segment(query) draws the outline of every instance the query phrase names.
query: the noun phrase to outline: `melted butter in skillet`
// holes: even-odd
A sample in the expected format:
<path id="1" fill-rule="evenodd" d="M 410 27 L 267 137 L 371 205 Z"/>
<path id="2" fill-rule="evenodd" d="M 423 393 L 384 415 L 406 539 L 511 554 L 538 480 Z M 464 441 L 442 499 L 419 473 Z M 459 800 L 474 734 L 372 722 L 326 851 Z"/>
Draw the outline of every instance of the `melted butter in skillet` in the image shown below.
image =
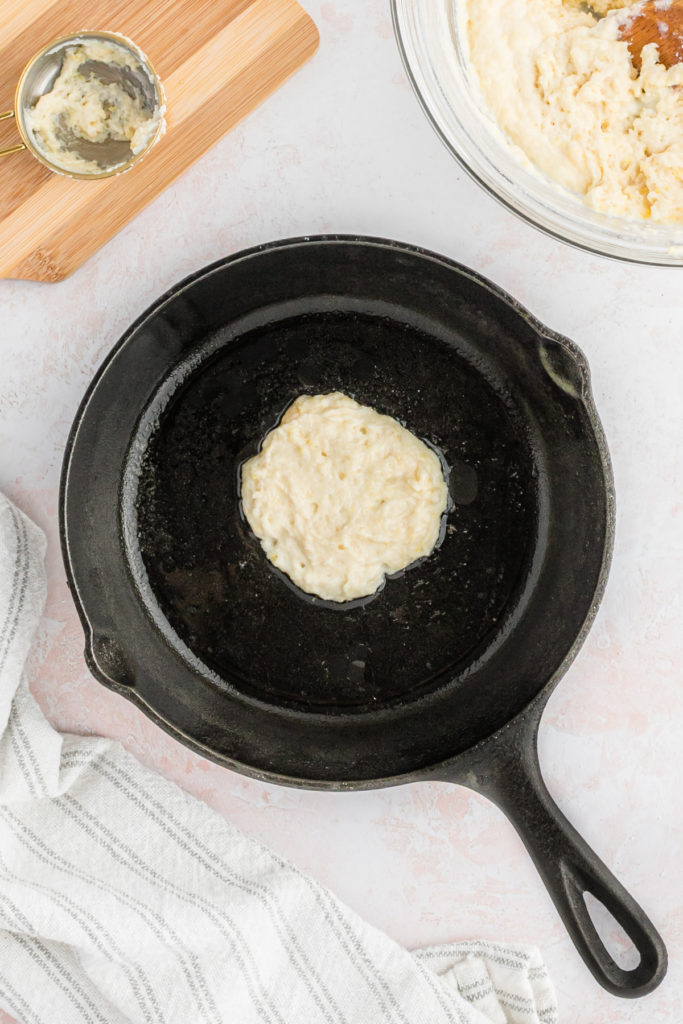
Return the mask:
<path id="1" fill-rule="evenodd" d="M 406 324 L 372 315 L 322 313 L 276 322 L 225 342 L 181 383 L 163 412 L 142 461 L 137 503 L 140 548 L 152 591 L 173 629 L 196 656 L 229 683 L 257 699 L 333 713 L 340 707 L 375 707 L 402 701 L 441 684 L 442 677 L 469 663 L 503 621 L 525 579 L 533 547 L 536 512 L 532 454 L 514 411 L 454 346 Z M 269 564 L 240 510 L 238 487 L 242 465 L 256 453 L 258 444 L 302 390 L 312 395 L 342 390 L 371 407 L 401 418 L 416 437 L 429 437 L 446 459 L 452 507 L 439 549 L 368 599 L 336 605 L 304 594 Z"/>
<path id="2" fill-rule="evenodd" d="M 327 395 L 299 396 L 286 412 L 279 425 L 267 435 L 260 452 L 242 467 L 242 504 L 247 519 L 270 561 L 307 593 L 341 603 L 374 594 L 387 576 L 429 555 L 437 543 L 449 494 L 439 458 L 426 444 L 391 417 L 381 414 L 336 391 Z"/>

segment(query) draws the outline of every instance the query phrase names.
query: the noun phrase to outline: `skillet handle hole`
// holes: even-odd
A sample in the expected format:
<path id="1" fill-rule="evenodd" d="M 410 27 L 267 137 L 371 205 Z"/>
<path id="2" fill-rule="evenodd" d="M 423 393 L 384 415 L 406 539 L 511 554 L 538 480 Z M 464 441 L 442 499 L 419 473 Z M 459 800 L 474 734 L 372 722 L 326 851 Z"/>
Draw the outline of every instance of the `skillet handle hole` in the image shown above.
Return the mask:
<path id="1" fill-rule="evenodd" d="M 585 891 L 583 897 L 587 911 L 592 923 L 596 930 L 600 939 L 614 961 L 622 970 L 629 971 L 634 970 L 641 964 L 641 955 L 629 936 L 607 908 L 592 893 Z"/>

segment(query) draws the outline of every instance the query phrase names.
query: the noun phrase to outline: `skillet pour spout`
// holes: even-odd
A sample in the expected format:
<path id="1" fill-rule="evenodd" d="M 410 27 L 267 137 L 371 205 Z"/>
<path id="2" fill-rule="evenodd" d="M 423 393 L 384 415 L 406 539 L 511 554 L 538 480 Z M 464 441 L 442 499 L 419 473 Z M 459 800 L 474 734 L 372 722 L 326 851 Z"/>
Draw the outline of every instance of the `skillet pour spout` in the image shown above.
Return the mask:
<path id="1" fill-rule="evenodd" d="M 591 395 L 588 364 L 574 344 L 544 327 L 511 297 L 473 271 L 435 253 L 389 240 L 347 236 L 289 239 L 242 252 L 201 270 L 163 296 L 129 329 L 105 360 L 78 410 L 65 455 L 60 503 L 63 553 L 71 589 L 87 636 L 86 655 L 92 673 L 184 744 L 234 770 L 282 784 L 321 789 L 354 789 L 441 778 L 467 785 L 494 799 L 517 827 L 579 951 L 600 984 L 618 996 L 642 995 L 658 984 L 666 970 L 666 950 L 651 923 L 557 809 L 540 778 L 535 732 L 545 703 L 586 637 L 606 585 L 614 528 L 614 496 L 608 450 Z M 372 599 L 333 608 L 300 593 L 268 562 L 240 512 L 239 469 L 298 395 L 340 391 L 397 419 L 443 454 L 449 473 L 450 503 L 441 544 L 430 557 L 386 583 Z M 603 902 L 639 948 L 641 964 L 623 972 L 609 955 L 589 920 L 584 891 Z"/>

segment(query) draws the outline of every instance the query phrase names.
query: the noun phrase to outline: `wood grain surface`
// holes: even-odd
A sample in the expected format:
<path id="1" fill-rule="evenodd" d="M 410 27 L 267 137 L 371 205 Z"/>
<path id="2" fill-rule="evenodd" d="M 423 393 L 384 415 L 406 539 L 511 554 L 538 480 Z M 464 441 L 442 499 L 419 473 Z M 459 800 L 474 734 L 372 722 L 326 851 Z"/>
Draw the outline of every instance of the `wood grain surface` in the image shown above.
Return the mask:
<path id="1" fill-rule="evenodd" d="M 644 46 L 653 43 L 658 47 L 658 60 L 668 68 L 683 61 L 683 0 L 670 0 L 669 6 L 665 7 L 661 0 L 645 0 L 635 16 L 628 18 L 620 33 L 621 38 L 628 42 L 633 64 L 639 73 L 642 65 L 641 52 Z"/>
<path id="2" fill-rule="evenodd" d="M 17 80 L 26 62 L 44 45 L 59 36 L 87 30 L 122 32 L 145 51 L 163 82 L 167 100 L 167 132 L 140 163 L 121 176 L 97 181 L 75 181 L 51 172 L 26 151 L 0 158 L 0 277 L 58 282 L 75 270 L 214 143 L 291 75 L 318 47 L 318 32 L 313 22 L 295 0 L 51 0 L 0 0 L 0 111 L 12 108 Z M 0 123 L 0 150 L 18 138 L 12 119 Z"/>

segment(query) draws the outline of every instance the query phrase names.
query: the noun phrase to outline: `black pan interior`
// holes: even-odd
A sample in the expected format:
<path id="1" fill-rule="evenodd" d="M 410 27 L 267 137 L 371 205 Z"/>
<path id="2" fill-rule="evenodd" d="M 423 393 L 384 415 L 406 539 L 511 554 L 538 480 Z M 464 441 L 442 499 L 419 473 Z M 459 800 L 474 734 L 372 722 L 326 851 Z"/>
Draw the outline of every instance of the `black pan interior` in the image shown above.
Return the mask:
<path id="1" fill-rule="evenodd" d="M 153 595 L 177 636 L 217 677 L 260 699 L 312 711 L 365 710 L 412 698 L 450 679 L 476 658 L 509 616 L 528 573 L 536 538 L 537 498 L 533 455 L 515 404 L 443 339 L 386 316 L 335 312 L 302 315 L 275 321 L 229 341 L 221 331 L 204 345 L 202 361 L 179 366 L 148 418 L 157 420 L 139 466 L 135 468 L 137 524 L 142 559 Z M 240 513 L 238 486 L 241 463 L 255 453 L 264 436 L 298 394 L 326 393 L 337 389 L 396 418 L 439 450 L 447 467 L 451 500 L 440 545 L 432 556 L 391 579 L 375 597 L 349 606 L 320 601 L 303 594 L 269 563 Z"/>

